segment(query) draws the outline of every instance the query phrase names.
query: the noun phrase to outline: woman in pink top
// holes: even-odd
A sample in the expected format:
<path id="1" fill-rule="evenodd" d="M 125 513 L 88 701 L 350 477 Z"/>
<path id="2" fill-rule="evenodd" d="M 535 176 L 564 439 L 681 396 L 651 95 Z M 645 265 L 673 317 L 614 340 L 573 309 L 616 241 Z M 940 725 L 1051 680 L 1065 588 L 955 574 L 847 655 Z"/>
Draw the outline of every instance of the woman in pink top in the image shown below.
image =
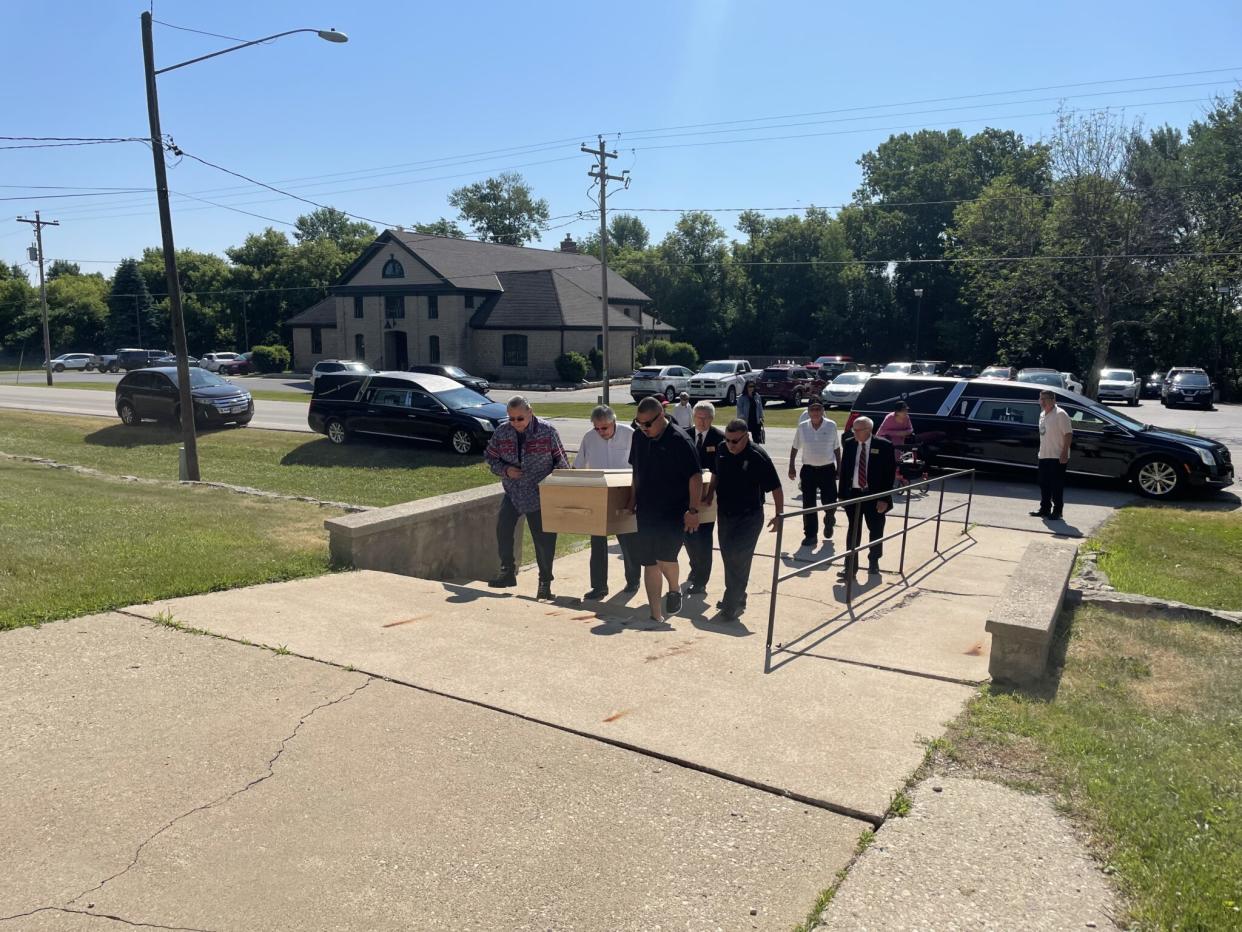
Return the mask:
<path id="1" fill-rule="evenodd" d="M 876 432 L 876 436 L 889 441 L 893 444 L 895 457 L 900 460 L 906 445 L 912 441 L 914 434 L 914 428 L 908 412 L 908 405 L 904 402 L 900 401 L 895 404 L 893 412 L 887 415 Z M 905 480 L 898 474 L 898 484 L 905 484 Z"/>

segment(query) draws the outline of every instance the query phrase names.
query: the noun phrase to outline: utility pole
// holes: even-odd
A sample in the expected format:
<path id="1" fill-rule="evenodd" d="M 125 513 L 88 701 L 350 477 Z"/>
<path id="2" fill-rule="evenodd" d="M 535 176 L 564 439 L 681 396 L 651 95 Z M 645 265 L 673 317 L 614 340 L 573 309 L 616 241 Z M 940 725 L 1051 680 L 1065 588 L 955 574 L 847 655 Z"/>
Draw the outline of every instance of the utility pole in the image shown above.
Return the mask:
<path id="1" fill-rule="evenodd" d="M 45 359 L 46 380 L 49 387 L 53 385 L 49 323 L 46 285 L 44 273 L 44 257 L 41 234 L 42 227 L 48 225 L 59 225 L 59 221 L 41 221 L 40 211 L 36 210 L 34 220 L 19 217 L 17 222 L 24 222 L 32 225 L 36 233 L 37 253 L 42 313 L 42 328 Z"/>
<path id="2" fill-rule="evenodd" d="M 591 177 L 597 179 L 599 183 L 600 239 L 602 330 L 602 349 L 603 359 L 601 368 L 602 384 L 602 402 L 608 405 L 610 398 L 609 367 L 609 326 L 607 244 L 607 225 L 606 190 L 608 181 L 621 181 L 627 189 L 629 182 L 629 172 L 624 170 L 620 176 L 608 174 L 606 160 L 618 157 L 616 152 L 607 152 L 602 135 L 599 135 L 597 149 L 588 148 L 584 143 L 580 147 L 582 152 L 597 157 L 598 163 L 587 173 Z"/>

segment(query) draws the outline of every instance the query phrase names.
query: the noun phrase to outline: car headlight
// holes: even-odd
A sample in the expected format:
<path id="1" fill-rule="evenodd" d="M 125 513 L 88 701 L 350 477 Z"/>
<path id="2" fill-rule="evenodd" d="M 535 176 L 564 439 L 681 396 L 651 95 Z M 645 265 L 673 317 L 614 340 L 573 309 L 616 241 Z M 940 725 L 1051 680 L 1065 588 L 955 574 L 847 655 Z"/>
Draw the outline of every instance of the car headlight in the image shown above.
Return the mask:
<path id="1" fill-rule="evenodd" d="M 495 426 L 492 421 L 482 418 L 475 418 L 485 432 L 494 432 Z"/>
<path id="2" fill-rule="evenodd" d="M 1209 467 L 1215 466 L 1215 459 L 1210 450 L 1202 448 L 1196 448 L 1196 451 L 1205 465 Z"/>

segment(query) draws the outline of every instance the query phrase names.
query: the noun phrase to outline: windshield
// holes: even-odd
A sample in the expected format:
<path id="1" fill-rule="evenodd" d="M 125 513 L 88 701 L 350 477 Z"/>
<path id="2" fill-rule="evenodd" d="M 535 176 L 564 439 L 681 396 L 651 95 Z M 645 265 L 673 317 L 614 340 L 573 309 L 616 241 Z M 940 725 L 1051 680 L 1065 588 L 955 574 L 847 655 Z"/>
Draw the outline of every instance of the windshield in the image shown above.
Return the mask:
<path id="1" fill-rule="evenodd" d="M 492 403 L 490 399 L 469 388 L 462 387 L 441 392 L 433 393 L 437 399 L 451 409 L 458 410 L 478 407 Z"/>
<path id="2" fill-rule="evenodd" d="M 232 383 L 216 374 L 203 369 L 191 367 L 189 371 L 192 388 L 197 388 L 221 386 L 232 386 Z M 174 370 L 169 375 L 173 382 L 177 385 L 177 374 Z"/>
<path id="3" fill-rule="evenodd" d="M 1064 387 L 1062 378 L 1059 374 L 1049 373 L 1020 373 L 1018 377 L 1018 381 L 1031 383 L 1042 384 L 1060 388 Z"/>
<path id="4" fill-rule="evenodd" d="M 727 362 L 711 362 L 704 366 L 700 373 L 733 373 L 735 370 L 735 364 Z"/>
<path id="5" fill-rule="evenodd" d="M 841 374 L 834 379 L 832 385 L 853 385 L 860 384 L 868 380 L 869 374 L 860 372 L 851 372 Z"/>
<path id="6" fill-rule="evenodd" d="M 847 360 L 842 360 L 834 356 L 822 356 L 815 359 L 816 363 L 823 365 L 830 365 L 834 364 L 839 365 L 844 365 Z"/>
<path id="7" fill-rule="evenodd" d="M 1173 381 L 1179 384 L 1186 385 L 1207 386 L 1209 381 L 1205 373 L 1185 373 L 1175 376 Z"/>
<path id="8" fill-rule="evenodd" d="M 467 372 L 458 367 L 454 366 L 445 366 L 443 370 L 446 375 L 454 377 L 469 377 Z"/>
<path id="9" fill-rule="evenodd" d="M 1118 369 L 1106 369 L 1101 372 L 1101 380 L 1114 381 L 1133 381 L 1135 377 L 1132 370 Z"/>
<path id="10" fill-rule="evenodd" d="M 889 363 L 883 368 L 882 372 L 887 373 L 909 373 L 912 367 L 912 363 Z"/>

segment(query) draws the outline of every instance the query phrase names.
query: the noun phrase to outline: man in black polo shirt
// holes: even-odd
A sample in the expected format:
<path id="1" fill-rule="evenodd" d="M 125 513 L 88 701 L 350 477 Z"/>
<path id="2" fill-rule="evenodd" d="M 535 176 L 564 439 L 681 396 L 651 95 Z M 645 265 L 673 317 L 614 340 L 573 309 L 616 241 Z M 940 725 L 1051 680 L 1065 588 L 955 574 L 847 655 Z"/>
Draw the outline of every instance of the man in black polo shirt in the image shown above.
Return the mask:
<path id="1" fill-rule="evenodd" d="M 765 493 L 771 492 L 777 516 L 783 512 L 783 492 L 779 476 L 767 452 L 749 441 L 749 429 L 746 421 L 735 417 L 726 427 L 724 445 L 718 449 L 707 501 L 715 497 L 717 505 L 717 523 L 725 582 L 724 597 L 717 605 L 726 621 L 739 619 L 746 607 L 748 582 L 755 548 L 762 529 Z M 768 527 L 775 532 L 778 521 L 774 517 Z"/>
<path id="2" fill-rule="evenodd" d="M 666 614 L 676 614 L 681 608 L 678 558 L 684 534 L 697 531 L 699 521 L 697 505 L 702 496 L 700 465 L 694 446 L 687 435 L 669 421 L 660 402 L 651 396 L 639 403 L 629 460 L 633 471 L 629 508 L 636 513 L 638 529 L 635 549 L 644 568 L 644 580 L 652 620 L 663 621 Z M 668 587 L 667 594 L 661 602 L 662 584 L 666 580 Z"/>

